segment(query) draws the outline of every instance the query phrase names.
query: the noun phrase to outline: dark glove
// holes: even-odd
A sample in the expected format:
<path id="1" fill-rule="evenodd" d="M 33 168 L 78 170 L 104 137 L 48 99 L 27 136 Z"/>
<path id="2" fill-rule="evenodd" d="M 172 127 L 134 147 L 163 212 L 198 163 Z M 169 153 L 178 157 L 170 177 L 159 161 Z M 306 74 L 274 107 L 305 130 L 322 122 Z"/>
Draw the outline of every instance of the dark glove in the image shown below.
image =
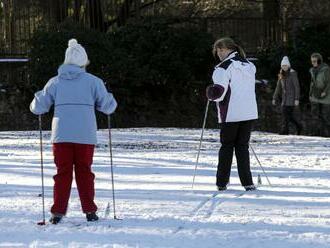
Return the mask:
<path id="1" fill-rule="evenodd" d="M 211 84 L 213 85 L 209 85 L 206 89 L 206 95 L 209 100 L 213 101 L 219 98 L 223 95 L 224 91 L 225 90 L 223 86 L 216 84 Z"/>

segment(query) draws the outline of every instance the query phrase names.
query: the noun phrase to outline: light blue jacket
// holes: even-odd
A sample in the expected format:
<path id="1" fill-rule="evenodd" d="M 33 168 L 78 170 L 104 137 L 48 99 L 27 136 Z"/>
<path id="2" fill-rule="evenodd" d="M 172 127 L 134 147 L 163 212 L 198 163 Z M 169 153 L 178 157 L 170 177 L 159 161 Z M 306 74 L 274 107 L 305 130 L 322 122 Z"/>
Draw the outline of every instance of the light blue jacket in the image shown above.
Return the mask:
<path id="1" fill-rule="evenodd" d="M 51 106 L 54 105 L 54 114 L 52 122 L 52 133 L 51 142 L 56 143 L 67 142 L 85 144 L 97 144 L 96 136 L 97 126 L 95 113 L 95 109 L 108 115 L 114 112 L 117 106 L 117 103 L 112 94 L 107 92 L 106 88 L 102 80 L 95 76 L 85 71 L 85 69 L 74 65 L 63 65 L 59 67 L 57 76 L 50 79 L 43 89 L 35 94 L 35 97 L 30 105 L 30 109 L 34 114 L 39 115 L 43 114 L 49 111 Z"/>

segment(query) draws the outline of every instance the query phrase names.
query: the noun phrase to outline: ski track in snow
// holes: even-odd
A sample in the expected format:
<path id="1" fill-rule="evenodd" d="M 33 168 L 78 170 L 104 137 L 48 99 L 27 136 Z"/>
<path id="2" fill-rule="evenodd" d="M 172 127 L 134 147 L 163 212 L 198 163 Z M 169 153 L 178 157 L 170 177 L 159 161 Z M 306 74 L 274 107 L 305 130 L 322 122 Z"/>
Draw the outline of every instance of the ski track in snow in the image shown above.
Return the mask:
<path id="1" fill-rule="evenodd" d="M 104 212 L 108 202 L 112 203 L 107 129 L 98 131 L 98 144 L 96 148 L 93 168 L 96 175 L 96 203 L 99 208 L 100 221 L 95 223 L 87 223 L 81 210 L 75 181 L 73 185 L 68 213 L 60 225 L 39 226 L 35 224 L 42 219 L 39 138 L 37 131 L 14 132 L 0 132 L 0 248 L 7 247 L 57 247 L 100 247 L 125 248 L 196 247 L 265 248 L 286 247 L 309 248 L 330 247 L 330 139 L 315 137 L 293 136 L 279 136 L 274 134 L 258 132 L 253 133 L 251 142 L 274 187 L 269 187 L 266 180 L 251 151 L 251 166 L 255 183 L 259 173 L 263 182 L 258 191 L 245 192 L 240 185 L 234 158 L 230 185 L 228 191 L 215 194 L 215 177 L 219 145 L 219 130 L 206 130 L 199 163 L 194 190 L 191 186 L 200 133 L 200 129 L 150 128 L 139 129 L 113 129 L 113 144 L 117 216 L 124 219 L 116 221 L 112 219 L 113 212 L 105 220 Z M 52 155 L 49 132 L 44 132 L 44 163 L 46 216 L 48 221 L 52 198 L 53 176 L 55 172 Z"/>

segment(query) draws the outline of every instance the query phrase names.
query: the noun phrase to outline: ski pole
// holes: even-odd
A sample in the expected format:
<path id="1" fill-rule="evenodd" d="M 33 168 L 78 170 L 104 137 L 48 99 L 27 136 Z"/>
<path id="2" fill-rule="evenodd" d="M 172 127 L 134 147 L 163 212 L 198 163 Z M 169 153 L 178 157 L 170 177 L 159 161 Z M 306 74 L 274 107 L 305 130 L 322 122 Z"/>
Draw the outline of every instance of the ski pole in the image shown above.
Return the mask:
<path id="1" fill-rule="evenodd" d="M 44 225 L 46 224 L 45 219 L 45 209 L 44 192 L 44 174 L 43 157 L 43 148 L 42 131 L 42 119 L 40 114 L 39 117 L 39 127 L 40 145 L 40 158 L 41 172 L 42 190 L 42 206 L 43 220 L 37 223 L 39 225 Z"/>
<path id="2" fill-rule="evenodd" d="M 122 220 L 118 218 L 117 219 L 116 212 L 115 195 L 115 190 L 114 177 L 113 162 L 112 145 L 111 125 L 111 118 L 109 114 L 108 116 L 108 125 L 109 143 L 109 149 L 111 173 L 112 185 L 112 191 L 113 209 L 113 218 L 116 220 Z M 109 213 L 109 207 L 110 209 L 109 202 L 106 209 L 106 216 L 108 211 Z"/>
<path id="3" fill-rule="evenodd" d="M 267 175 L 267 174 L 264 169 L 259 159 L 254 150 L 252 145 L 250 143 L 250 147 L 256 159 L 264 174 L 267 180 L 269 185 L 272 187 L 272 185 Z"/>
<path id="4" fill-rule="evenodd" d="M 199 145 L 197 156 L 193 177 L 192 188 L 194 187 L 196 174 L 198 164 L 199 160 L 200 153 L 202 142 L 204 131 L 206 123 L 208 111 L 210 101 L 208 99 L 206 106 L 204 117 L 202 129 Z"/>

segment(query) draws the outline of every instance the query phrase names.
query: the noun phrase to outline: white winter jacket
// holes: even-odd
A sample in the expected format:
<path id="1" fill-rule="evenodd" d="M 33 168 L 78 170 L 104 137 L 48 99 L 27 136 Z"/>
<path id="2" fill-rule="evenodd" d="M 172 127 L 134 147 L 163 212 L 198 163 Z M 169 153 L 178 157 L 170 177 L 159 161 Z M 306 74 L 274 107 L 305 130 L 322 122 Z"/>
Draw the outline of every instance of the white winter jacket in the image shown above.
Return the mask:
<path id="1" fill-rule="evenodd" d="M 224 87 L 224 92 L 220 98 L 214 100 L 217 106 L 219 123 L 244 121 L 258 119 L 258 115 L 255 88 L 255 78 L 256 68 L 251 62 L 239 56 L 238 52 L 232 52 L 228 57 L 215 67 L 212 78 L 214 83 Z"/>

